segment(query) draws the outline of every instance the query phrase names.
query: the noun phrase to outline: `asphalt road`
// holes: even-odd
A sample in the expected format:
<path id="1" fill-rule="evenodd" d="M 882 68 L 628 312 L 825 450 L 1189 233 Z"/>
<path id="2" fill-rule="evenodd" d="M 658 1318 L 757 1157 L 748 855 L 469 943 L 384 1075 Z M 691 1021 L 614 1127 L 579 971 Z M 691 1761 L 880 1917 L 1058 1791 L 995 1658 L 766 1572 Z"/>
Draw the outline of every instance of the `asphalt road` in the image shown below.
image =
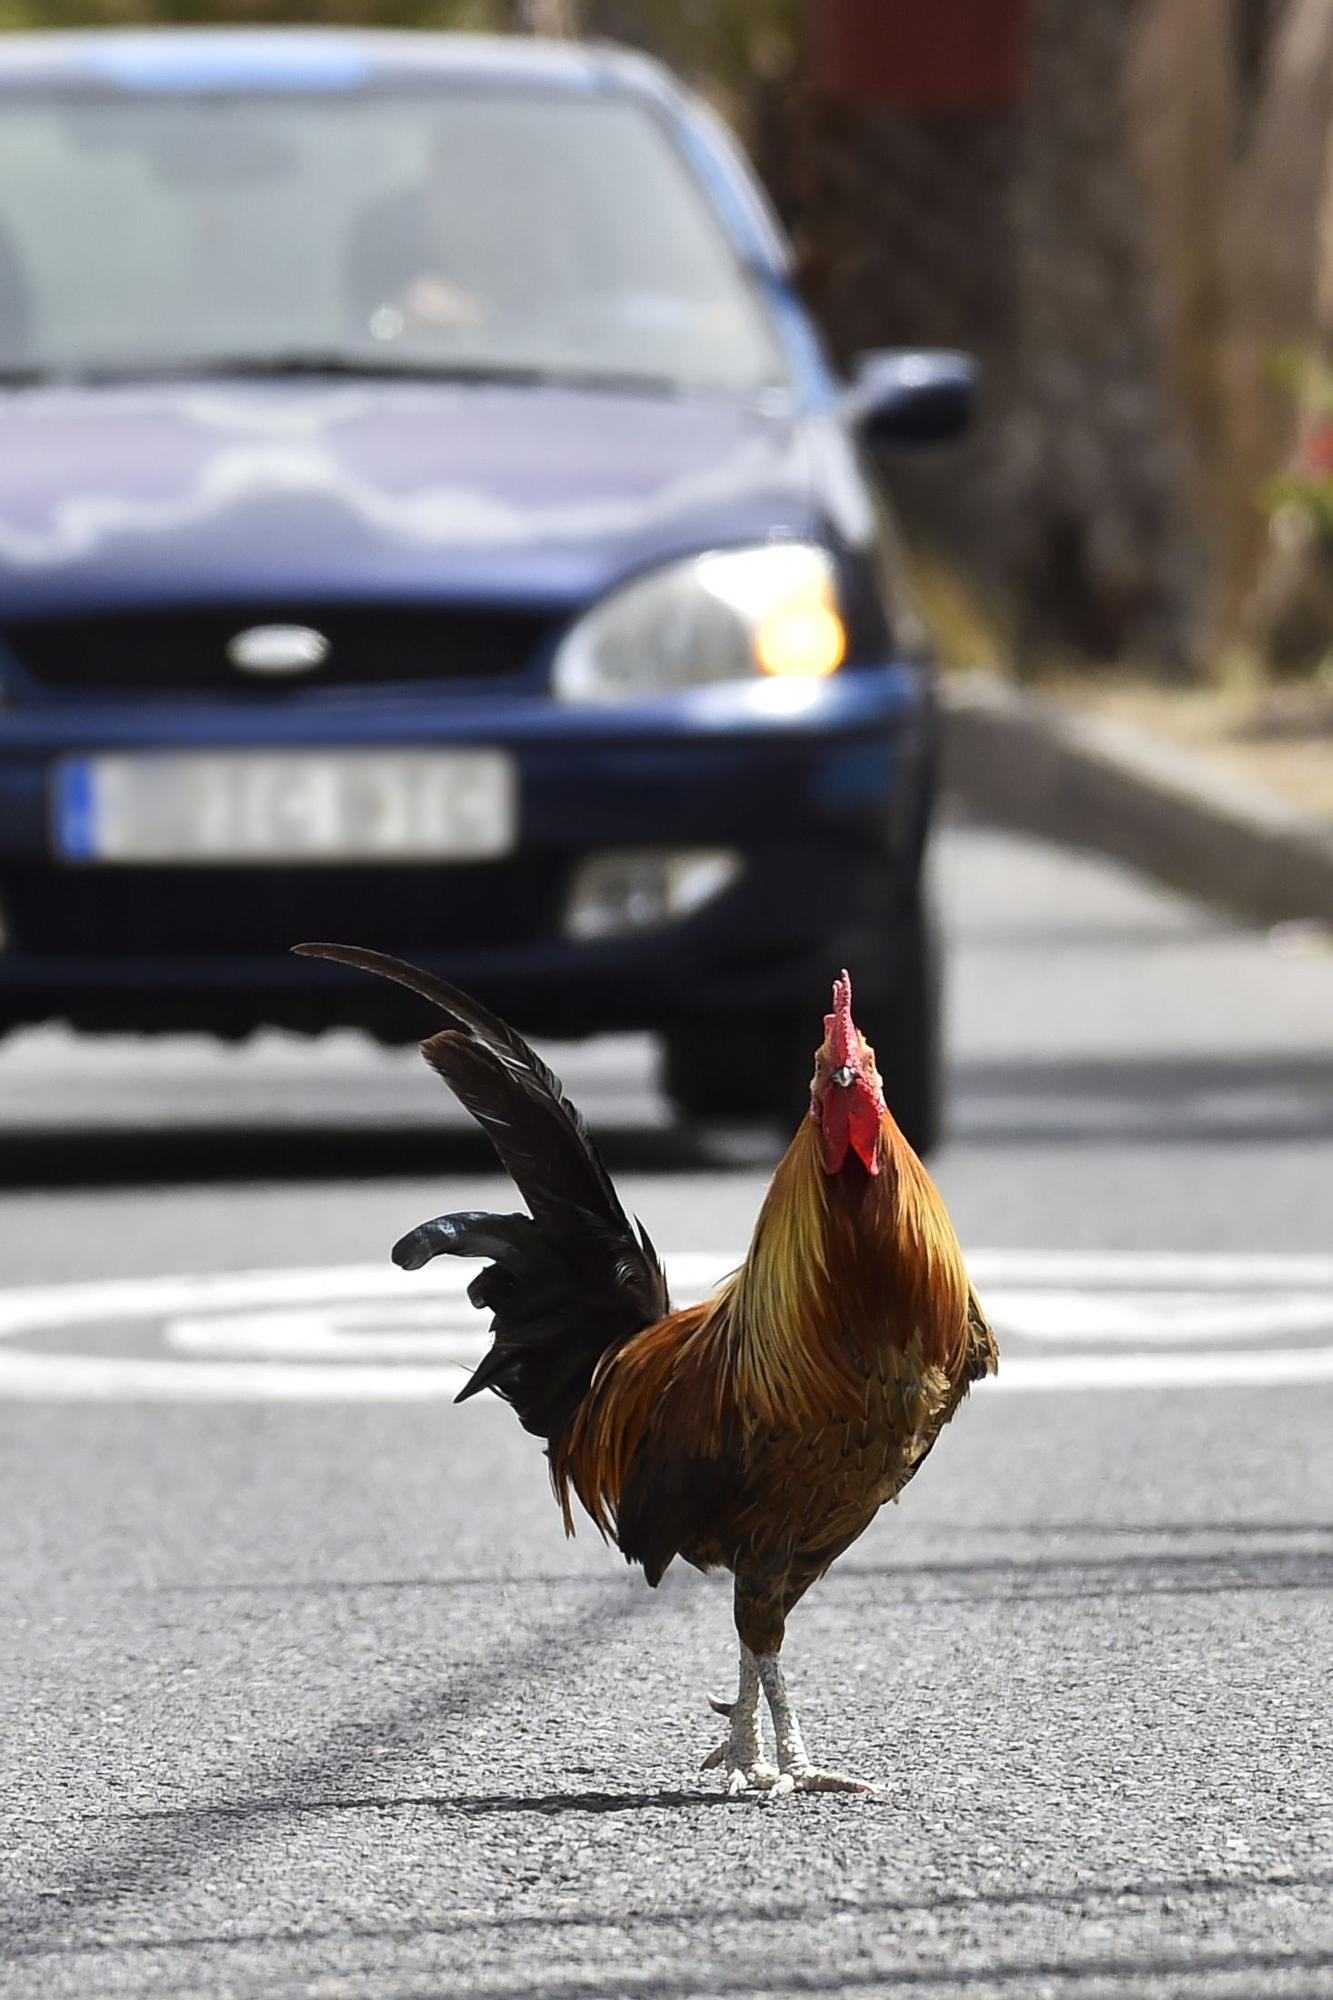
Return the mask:
<path id="1" fill-rule="evenodd" d="M 881 1799 L 726 1800 L 697 1766 L 718 1732 L 702 1697 L 735 1673 L 727 1584 L 674 1571 L 654 1594 L 588 1531 L 564 1542 L 537 1450 L 499 1405 L 449 1403 L 478 1337 L 448 1272 L 407 1278 L 384 1264 L 393 1237 L 432 1212 L 508 1199 L 420 1061 L 339 1038 L 218 1052 L 199 1044 L 87 1045 L 41 1030 L 0 1051 L 0 1715 L 0 1991 L 14 1995 L 495 1996 L 852 1994 L 1312 2000 L 1333 1990 L 1333 952 L 1306 934 L 1250 935 L 1106 866 L 968 828 L 953 830 L 939 855 L 953 938 L 954 1134 L 935 1167 L 1004 1341 L 1002 1379 L 978 1392 L 905 1497 L 839 1564 L 792 1621 L 787 1662 L 814 1755 L 881 1779 Z M 775 1155 L 762 1135 L 693 1138 L 668 1127 L 642 1044 L 615 1040 L 556 1055 L 604 1138 L 612 1165 L 688 1294 L 740 1253 Z"/>

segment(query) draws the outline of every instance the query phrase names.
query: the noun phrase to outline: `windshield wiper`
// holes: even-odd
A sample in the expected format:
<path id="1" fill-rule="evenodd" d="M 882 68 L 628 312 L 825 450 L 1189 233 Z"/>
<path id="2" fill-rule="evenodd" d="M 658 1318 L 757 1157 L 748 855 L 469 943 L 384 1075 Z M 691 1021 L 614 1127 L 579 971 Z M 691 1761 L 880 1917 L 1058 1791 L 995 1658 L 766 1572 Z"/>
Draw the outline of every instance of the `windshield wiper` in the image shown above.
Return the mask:
<path id="1" fill-rule="evenodd" d="M 165 382 L 302 378 L 394 380 L 532 387 L 572 387 L 599 391 L 674 396 L 688 393 L 689 385 L 672 377 L 648 372 L 467 360 L 401 359 L 341 351 L 301 349 L 164 360 L 0 370 L 0 384 L 7 386 L 57 385 L 92 386 Z"/>

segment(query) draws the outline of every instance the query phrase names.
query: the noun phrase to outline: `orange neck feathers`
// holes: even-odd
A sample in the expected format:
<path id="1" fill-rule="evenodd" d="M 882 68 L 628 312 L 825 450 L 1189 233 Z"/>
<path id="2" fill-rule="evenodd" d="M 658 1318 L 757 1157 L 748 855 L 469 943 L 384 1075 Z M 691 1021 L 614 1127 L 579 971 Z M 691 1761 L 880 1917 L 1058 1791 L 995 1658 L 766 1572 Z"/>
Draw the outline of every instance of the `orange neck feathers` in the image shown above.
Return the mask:
<path id="1" fill-rule="evenodd" d="M 865 1414 L 867 1370 L 884 1344 L 905 1349 L 919 1339 L 922 1364 L 954 1374 L 961 1365 L 966 1335 L 967 1280 L 957 1239 L 933 1184 L 887 1112 L 881 1117 L 877 1173 L 871 1176 L 854 1157 L 832 1176 L 821 1165 L 819 1127 L 806 1120 L 779 1167 L 758 1219 L 747 1261 L 722 1298 L 726 1341 L 731 1350 L 735 1392 L 761 1423 L 796 1417 L 854 1420 Z"/>
<path id="2" fill-rule="evenodd" d="M 870 1386 L 886 1346 L 898 1349 L 919 1369 L 938 1368 L 955 1381 L 965 1365 L 968 1287 L 959 1247 L 939 1196 L 889 1114 L 881 1122 L 876 1175 L 851 1156 L 835 1175 L 824 1170 L 820 1127 L 807 1118 L 773 1176 L 744 1265 L 710 1301 L 673 1314 L 606 1356 L 567 1437 L 552 1447 L 551 1474 L 572 1532 L 571 1487 L 603 1533 L 614 1533 L 630 1469 L 641 1442 L 653 1426 L 667 1426 L 681 1449 L 707 1458 L 733 1423 L 758 1429 L 862 1421 L 868 1413 Z"/>

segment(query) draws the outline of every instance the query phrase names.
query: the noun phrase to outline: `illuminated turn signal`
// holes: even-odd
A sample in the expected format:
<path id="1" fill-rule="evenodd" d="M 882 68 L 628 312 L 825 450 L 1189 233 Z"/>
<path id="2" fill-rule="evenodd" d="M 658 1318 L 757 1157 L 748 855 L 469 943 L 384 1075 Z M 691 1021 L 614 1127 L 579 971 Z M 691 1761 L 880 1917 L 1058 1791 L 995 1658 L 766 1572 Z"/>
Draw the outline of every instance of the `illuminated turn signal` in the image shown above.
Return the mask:
<path id="1" fill-rule="evenodd" d="M 775 677 L 817 679 L 833 674 L 845 658 L 847 645 L 845 628 L 835 610 L 819 599 L 804 594 L 775 608 L 759 623 L 754 636 L 756 659 L 762 671 Z"/>

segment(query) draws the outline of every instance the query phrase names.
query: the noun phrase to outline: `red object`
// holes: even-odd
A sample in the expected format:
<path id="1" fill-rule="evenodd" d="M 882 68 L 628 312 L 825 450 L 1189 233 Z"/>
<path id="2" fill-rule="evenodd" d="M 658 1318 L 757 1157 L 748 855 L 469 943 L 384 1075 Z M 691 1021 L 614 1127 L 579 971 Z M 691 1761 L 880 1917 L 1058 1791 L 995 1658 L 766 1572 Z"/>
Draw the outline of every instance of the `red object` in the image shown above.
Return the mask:
<path id="1" fill-rule="evenodd" d="M 1333 420 L 1325 420 L 1304 441 L 1301 453 L 1301 468 L 1305 476 L 1316 479 L 1327 479 L 1333 476 Z"/>
<path id="2" fill-rule="evenodd" d="M 943 111 L 1008 102 L 1019 94 L 1023 76 L 1027 0 L 814 0 L 814 70 L 816 82 L 829 93 L 853 101 L 921 111 Z"/>
<path id="3" fill-rule="evenodd" d="M 846 1069 L 858 1072 L 857 1080 L 847 1085 L 838 1083 L 821 1091 L 817 1083 L 812 1113 L 821 1127 L 826 1174 L 840 1173 L 850 1149 L 854 1151 L 869 1175 L 878 1176 L 881 1120 L 885 1108 L 882 1092 L 868 1081 L 863 1070 L 863 1042 L 851 1015 L 851 976 L 844 970 L 833 985 L 833 1010 L 825 1019 L 827 1060 L 833 1073 Z"/>
<path id="4" fill-rule="evenodd" d="M 859 1059 L 858 1037 L 851 1013 L 851 986 L 849 974 L 844 970 L 833 985 L 833 1012 L 825 1017 L 825 1033 L 831 1038 L 833 1066 L 855 1065 Z"/>

